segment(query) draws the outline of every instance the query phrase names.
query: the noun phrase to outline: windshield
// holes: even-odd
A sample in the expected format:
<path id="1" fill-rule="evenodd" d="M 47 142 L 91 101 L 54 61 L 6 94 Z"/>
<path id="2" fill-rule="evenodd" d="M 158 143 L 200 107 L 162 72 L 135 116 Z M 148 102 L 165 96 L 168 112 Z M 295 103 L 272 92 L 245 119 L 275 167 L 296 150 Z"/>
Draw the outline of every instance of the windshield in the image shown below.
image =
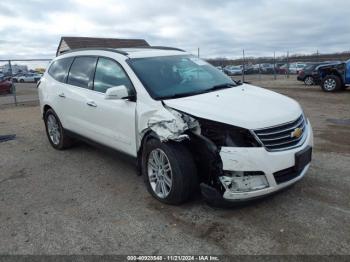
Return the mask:
<path id="1" fill-rule="evenodd" d="M 233 80 L 210 64 L 192 55 L 168 56 L 144 58 L 137 58 L 128 60 L 128 62 L 147 90 L 152 97 L 157 100 L 170 98 L 183 97 L 217 90 L 219 86 L 222 88 L 229 88 L 236 84 Z"/>

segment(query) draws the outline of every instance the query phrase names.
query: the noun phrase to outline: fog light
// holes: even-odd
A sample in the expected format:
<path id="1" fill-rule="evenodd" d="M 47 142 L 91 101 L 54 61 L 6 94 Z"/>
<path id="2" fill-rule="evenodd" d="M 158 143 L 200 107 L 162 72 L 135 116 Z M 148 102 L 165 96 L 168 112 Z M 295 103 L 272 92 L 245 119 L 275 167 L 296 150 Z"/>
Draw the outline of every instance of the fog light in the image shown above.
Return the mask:
<path id="1" fill-rule="evenodd" d="M 225 172 L 225 175 L 220 177 L 219 178 L 225 189 L 230 191 L 233 193 L 238 193 L 245 192 L 254 191 L 266 188 L 269 186 L 268 182 L 264 173 L 259 171 L 249 172 L 243 172 L 232 171 L 228 172 Z"/>

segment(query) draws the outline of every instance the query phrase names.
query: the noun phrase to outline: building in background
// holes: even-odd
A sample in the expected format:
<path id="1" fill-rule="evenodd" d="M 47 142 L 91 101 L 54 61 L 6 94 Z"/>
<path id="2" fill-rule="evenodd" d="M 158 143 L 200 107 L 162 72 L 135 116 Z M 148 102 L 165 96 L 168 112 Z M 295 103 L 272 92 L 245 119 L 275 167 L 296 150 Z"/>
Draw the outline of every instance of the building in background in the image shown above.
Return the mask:
<path id="1" fill-rule="evenodd" d="M 151 46 L 143 39 L 126 39 L 104 38 L 80 37 L 61 37 L 59 45 L 57 49 L 56 56 L 68 51 L 81 48 L 120 48 L 141 47 L 147 47 Z"/>

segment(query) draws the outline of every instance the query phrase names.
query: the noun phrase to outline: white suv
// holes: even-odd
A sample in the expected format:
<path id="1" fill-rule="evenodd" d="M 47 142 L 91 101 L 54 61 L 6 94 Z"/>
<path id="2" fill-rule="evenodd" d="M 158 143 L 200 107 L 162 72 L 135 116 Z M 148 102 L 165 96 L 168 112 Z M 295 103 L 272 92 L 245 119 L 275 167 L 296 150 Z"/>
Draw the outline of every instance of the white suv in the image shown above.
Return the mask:
<path id="1" fill-rule="evenodd" d="M 158 47 L 154 48 L 110 49 L 94 49 L 78 50 L 63 54 L 54 59 L 38 85 L 41 109 L 48 138 L 52 146 L 57 149 L 65 149 L 72 145 L 73 139 L 80 138 L 107 146 L 138 158 L 139 172 L 144 176 L 147 187 L 151 194 L 160 201 L 171 204 L 178 204 L 186 201 L 199 186 L 205 199 L 212 204 L 228 203 L 257 198 L 274 192 L 293 184 L 304 176 L 309 167 L 313 142 L 312 129 L 300 106 L 296 101 L 274 92 L 254 86 L 236 82 L 206 62 L 179 49 Z"/>

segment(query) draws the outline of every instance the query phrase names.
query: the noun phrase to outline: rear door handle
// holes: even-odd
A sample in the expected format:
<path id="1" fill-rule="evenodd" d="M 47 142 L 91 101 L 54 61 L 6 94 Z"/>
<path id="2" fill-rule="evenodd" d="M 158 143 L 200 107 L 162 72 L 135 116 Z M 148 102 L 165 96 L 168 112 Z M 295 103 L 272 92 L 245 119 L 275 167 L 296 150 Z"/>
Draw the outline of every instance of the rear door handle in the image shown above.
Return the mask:
<path id="1" fill-rule="evenodd" d="M 97 105 L 94 101 L 90 101 L 86 103 L 88 104 L 86 105 L 93 107 L 97 107 Z"/>
<path id="2" fill-rule="evenodd" d="M 65 98 L 65 94 L 64 93 L 60 93 L 58 96 L 62 98 Z"/>

